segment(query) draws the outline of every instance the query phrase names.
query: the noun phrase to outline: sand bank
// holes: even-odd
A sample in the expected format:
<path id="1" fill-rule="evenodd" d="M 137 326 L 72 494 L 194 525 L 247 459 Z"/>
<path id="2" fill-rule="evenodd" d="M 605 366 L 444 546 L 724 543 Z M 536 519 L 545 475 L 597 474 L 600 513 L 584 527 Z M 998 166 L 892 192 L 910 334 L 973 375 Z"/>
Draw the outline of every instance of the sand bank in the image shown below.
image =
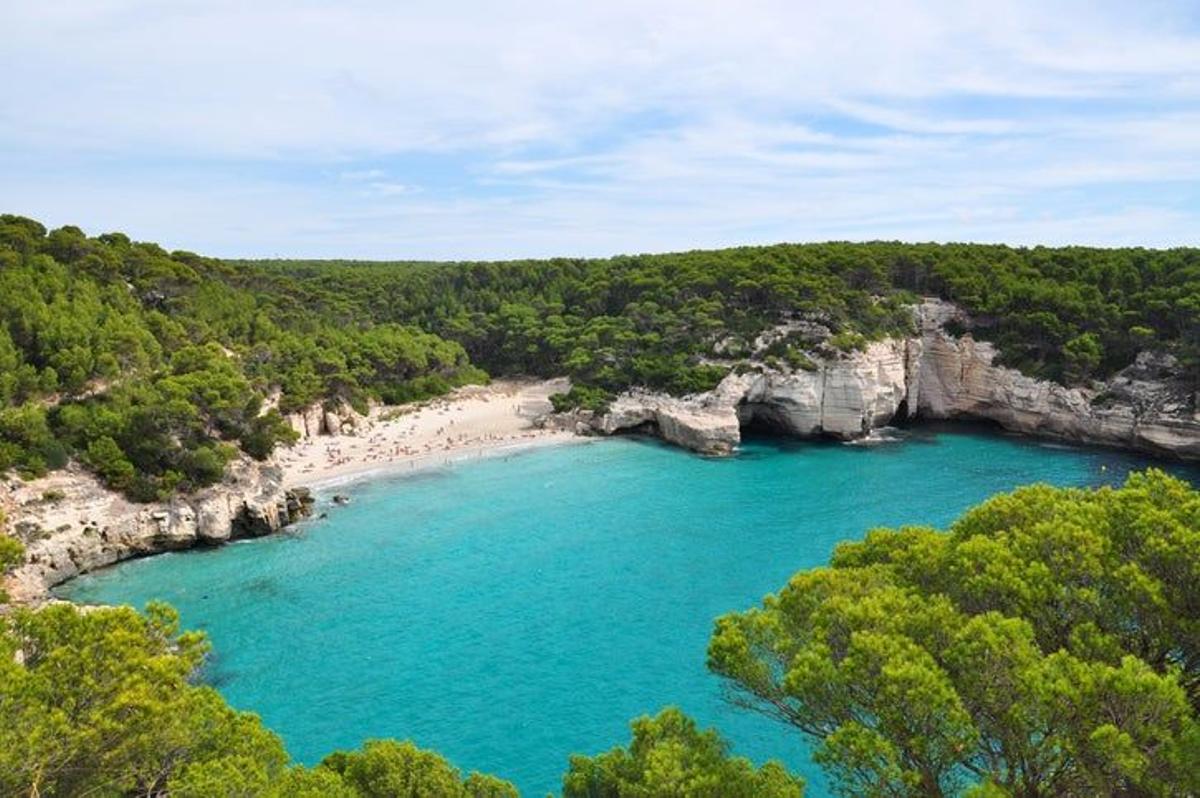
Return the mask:
<path id="1" fill-rule="evenodd" d="M 551 410 L 549 395 L 566 389 L 565 379 L 544 381 L 498 381 L 486 386 L 468 386 L 437 400 L 396 407 L 373 407 L 369 415 L 359 421 L 354 434 L 309 436 L 277 454 L 277 462 L 284 470 L 284 486 L 322 489 L 363 477 L 445 465 L 456 461 L 493 455 L 521 448 L 584 440 L 569 432 L 540 429 L 534 422 Z"/>

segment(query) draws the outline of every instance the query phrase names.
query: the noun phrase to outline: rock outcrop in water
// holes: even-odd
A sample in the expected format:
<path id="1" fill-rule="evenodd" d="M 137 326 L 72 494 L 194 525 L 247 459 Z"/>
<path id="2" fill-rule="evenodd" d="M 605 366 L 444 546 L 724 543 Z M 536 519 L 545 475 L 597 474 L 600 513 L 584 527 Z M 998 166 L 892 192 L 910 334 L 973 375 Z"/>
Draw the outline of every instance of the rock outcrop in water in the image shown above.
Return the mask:
<path id="1" fill-rule="evenodd" d="M 611 404 L 608 413 L 590 420 L 592 428 L 603 434 L 612 434 L 622 431 L 644 429 L 654 432 L 665 440 L 691 450 L 707 454 L 727 454 L 740 442 L 740 426 L 736 412 L 731 412 L 731 406 L 721 395 L 705 394 L 687 399 L 677 399 L 647 392 L 630 392 L 624 394 Z"/>
<path id="2" fill-rule="evenodd" d="M 314 501 L 306 489 L 283 490 L 281 470 L 246 459 L 232 464 L 223 482 L 199 492 L 157 504 L 135 504 L 102 485 L 91 474 L 74 466 L 29 483 L 14 481 L 0 488 L 0 498 L 11 521 L 9 531 L 26 545 L 26 562 L 11 573 L 5 584 L 10 595 L 16 602 L 32 602 L 44 599 L 49 588 L 79 574 L 134 557 L 270 534 L 308 515 Z"/>
<path id="3" fill-rule="evenodd" d="M 763 367 L 755 371 L 730 374 L 711 392 L 681 399 L 645 392 L 629 392 L 613 402 L 608 413 L 585 421 L 589 428 L 604 435 L 636 429 L 652 430 L 666 440 L 705 454 L 726 454 L 738 445 L 741 427 L 757 422 L 792 436 L 856 439 L 894 421 L 914 418 L 988 420 L 1016 432 L 1078 442 L 1122 447 L 1182 458 L 1200 458 L 1200 417 L 1195 396 L 1175 378 L 1176 364 L 1170 356 L 1142 353 L 1133 364 L 1106 382 L 1085 388 L 1073 388 L 1023 375 L 1019 371 L 996 364 L 997 351 L 990 343 L 977 341 L 968 333 L 958 338 L 945 330 L 947 322 L 965 318 L 953 304 L 929 299 L 917 309 L 918 335 L 876 342 L 859 352 L 814 361 L 810 370 L 783 370 Z"/>

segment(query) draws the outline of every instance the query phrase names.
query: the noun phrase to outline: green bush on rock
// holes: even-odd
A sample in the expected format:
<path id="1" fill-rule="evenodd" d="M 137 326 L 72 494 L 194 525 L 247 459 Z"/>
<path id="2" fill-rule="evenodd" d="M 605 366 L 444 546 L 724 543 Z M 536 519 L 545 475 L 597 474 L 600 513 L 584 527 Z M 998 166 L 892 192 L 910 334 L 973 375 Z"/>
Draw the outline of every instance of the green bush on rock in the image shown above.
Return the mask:
<path id="1" fill-rule="evenodd" d="M 319 767 L 336 773 L 354 790 L 354 794 L 367 798 L 389 798 L 396 795 L 448 798 L 516 798 L 518 792 L 511 784 L 494 777 L 473 773 L 464 780 L 458 770 L 438 754 L 420 749 L 411 743 L 391 740 L 373 740 L 365 743 L 360 751 L 334 753 L 324 759 Z"/>

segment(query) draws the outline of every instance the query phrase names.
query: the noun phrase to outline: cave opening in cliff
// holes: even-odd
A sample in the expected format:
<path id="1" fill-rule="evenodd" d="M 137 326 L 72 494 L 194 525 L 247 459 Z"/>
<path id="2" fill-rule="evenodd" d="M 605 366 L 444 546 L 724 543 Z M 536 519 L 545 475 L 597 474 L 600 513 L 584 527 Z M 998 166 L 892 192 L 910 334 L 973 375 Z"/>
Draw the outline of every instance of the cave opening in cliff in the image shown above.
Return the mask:
<path id="1" fill-rule="evenodd" d="M 616 435 L 638 437 L 648 437 L 658 439 L 663 439 L 660 428 L 657 422 L 653 420 L 646 420 L 639 424 L 621 429 L 616 432 Z"/>
<path id="2" fill-rule="evenodd" d="M 749 402 L 744 400 L 737 405 L 737 412 L 740 428 L 744 434 L 752 436 L 776 437 L 789 433 L 786 425 L 778 416 L 776 409 L 767 403 Z"/>

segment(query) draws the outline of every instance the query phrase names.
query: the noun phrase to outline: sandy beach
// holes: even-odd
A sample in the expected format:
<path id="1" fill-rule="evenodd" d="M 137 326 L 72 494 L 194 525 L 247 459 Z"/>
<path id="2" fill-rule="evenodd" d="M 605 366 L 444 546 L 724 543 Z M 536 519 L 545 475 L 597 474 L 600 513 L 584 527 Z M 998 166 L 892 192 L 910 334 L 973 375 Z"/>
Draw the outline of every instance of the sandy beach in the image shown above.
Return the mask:
<path id="1" fill-rule="evenodd" d="M 533 421 L 551 410 L 549 395 L 566 389 L 565 380 L 534 381 L 498 381 L 486 386 L 466 386 L 443 398 L 408 405 L 373 407 L 368 417 L 361 417 L 354 434 L 309 436 L 277 454 L 277 462 L 284 469 L 284 486 L 320 489 L 374 474 L 445 465 L 455 461 L 493 455 L 514 449 L 583 440 L 570 432 L 546 430 L 536 427 Z"/>

